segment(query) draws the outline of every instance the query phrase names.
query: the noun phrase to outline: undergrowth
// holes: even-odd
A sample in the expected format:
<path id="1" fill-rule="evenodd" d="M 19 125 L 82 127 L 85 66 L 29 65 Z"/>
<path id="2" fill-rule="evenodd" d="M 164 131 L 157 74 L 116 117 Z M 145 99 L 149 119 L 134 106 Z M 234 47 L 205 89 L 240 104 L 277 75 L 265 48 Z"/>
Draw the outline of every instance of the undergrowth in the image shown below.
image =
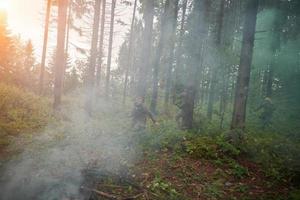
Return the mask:
<path id="1" fill-rule="evenodd" d="M 5 146 L 10 143 L 9 136 L 15 136 L 22 133 L 27 133 L 35 131 L 45 126 L 49 120 L 50 106 L 49 102 L 46 98 L 42 98 L 32 93 L 27 92 L 14 86 L 4 84 L 0 84 L 0 141 L 0 146 Z"/>
<path id="2" fill-rule="evenodd" d="M 261 133 L 254 131 L 247 131 L 244 136 L 244 141 L 242 145 L 237 146 L 233 145 L 227 141 L 225 135 L 221 131 L 217 134 L 212 135 L 205 133 L 200 134 L 180 130 L 174 121 L 168 120 L 163 120 L 159 126 L 151 126 L 142 137 L 143 138 L 142 143 L 144 150 L 149 152 L 159 150 L 176 152 L 177 155 L 183 157 L 188 156 L 197 159 L 202 159 L 212 161 L 216 166 L 223 167 L 227 167 L 232 175 L 237 179 L 249 176 L 249 169 L 239 162 L 243 160 L 256 163 L 268 181 L 270 186 L 270 187 L 282 184 L 291 186 L 291 196 L 297 196 L 298 193 L 296 189 L 297 185 L 299 185 L 299 161 L 300 149 L 299 143 L 276 133 Z"/>

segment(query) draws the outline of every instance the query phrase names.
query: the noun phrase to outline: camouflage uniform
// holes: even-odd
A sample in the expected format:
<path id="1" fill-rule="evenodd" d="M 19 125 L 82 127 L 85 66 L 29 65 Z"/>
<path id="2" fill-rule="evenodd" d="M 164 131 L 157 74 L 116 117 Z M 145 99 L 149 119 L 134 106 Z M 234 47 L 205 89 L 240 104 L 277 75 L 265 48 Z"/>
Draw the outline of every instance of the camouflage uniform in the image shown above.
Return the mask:
<path id="1" fill-rule="evenodd" d="M 179 94 L 176 103 L 175 101 L 175 105 L 179 108 L 179 112 L 177 113 L 175 118 L 178 125 L 181 127 L 182 125 L 183 112 L 184 102 L 185 99 L 187 94 L 186 90 L 185 90 Z"/>
<path id="2" fill-rule="evenodd" d="M 146 127 L 147 118 L 149 117 L 152 121 L 153 123 L 157 123 L 156 122 L 153 115 L 146 107 L 143 102 L 135 102 L 134 107 L 131 114 L 132 118 L 132 128 L 135 130 L 144 130 Z"/>
<path id="3" fill-rule="evenodd" d="M 263 126 L 264 127 L 269 126 L 271 123 L 274 111 L 275 111 L 275 107 L 272 102 L 270 98 L 265 98 L 264 102 L 262 103 L 258 109 L 258 110 L 262 110 L 261 114 L 260 115 L 261 122 Z"/>

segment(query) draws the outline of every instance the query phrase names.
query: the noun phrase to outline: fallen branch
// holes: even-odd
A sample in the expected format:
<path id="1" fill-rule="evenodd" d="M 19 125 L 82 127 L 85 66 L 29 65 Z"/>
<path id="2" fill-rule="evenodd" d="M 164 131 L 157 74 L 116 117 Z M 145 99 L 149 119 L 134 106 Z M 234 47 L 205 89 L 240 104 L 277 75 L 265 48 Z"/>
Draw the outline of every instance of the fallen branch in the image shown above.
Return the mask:
<path id="1" fill-rule="evenodd" d="M 116 185 L 102 184 L 97 185 L 100 187 L 116 188 L 127 188 L 130 186 L 122 186 Z"/>
<path id="2" fill-rule="evenodd" d="M 133 200 L 138 198 L 144 195 L 144 193 L 140 193 L 142 194 L 138 194 L 134 196 L 121 199 L 122 200 Z"/>
<path id="3" fill-rule="evenodd" d="M 106 193 L 95 189 L 85 188 L 87 187 L 81 187 L 82 189 L 90 191 L 95 193 L 103 197 L 114 200 L 119 200 L 122 198 L 117 197 L 117 196 Z"/>

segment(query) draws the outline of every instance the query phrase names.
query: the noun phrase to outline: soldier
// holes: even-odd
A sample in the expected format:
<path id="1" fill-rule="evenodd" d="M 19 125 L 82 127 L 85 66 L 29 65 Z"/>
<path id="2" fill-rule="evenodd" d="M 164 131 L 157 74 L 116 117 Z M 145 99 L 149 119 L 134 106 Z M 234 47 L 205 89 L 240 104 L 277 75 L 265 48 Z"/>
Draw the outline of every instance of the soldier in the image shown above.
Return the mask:
<path id="1" fill-rule="evenodd" d="M 148 110 L 144 104 L 144 98 L 142 97 L 137 97 L 135 103 L 134 102 L 134 107 L 131 114 L 132 120 L 132 128 L 136 130 L 144 130 L 146 127 L 147 118 L 149 117 L 155 125 L 156 123 L 156 121 L 152 113 Z"/>
<path id="2" fill-rule="evenodd" d="M 178 127 L 182 127 L 183 110 L 184 105 L 184 101 L 187 95 L 187 91 L 185 88 L 178 96 L 176 100 L 175 105 L 179 108 L 179 112 L 177 114 L 175 118 L 177 123 L 180 126 Z"/>
<path id="3" fill-rule="evenodd" d="M 176 116 L 176 120 L 180 128 L 181 127 L 183 129 L 188 129 L 192 127 L 192 120 L 193 122 L 192 114 L 194 107 L 194 99 L 195 91 L 193 86 L 189 86 L 185 88 L 184 89 L 180 94 L 177 102 L 176 103 L 177 106 L 180 110 L 178 114 Z"/>
<path id="4" fill-rule="evenodd" d="M 262 110 L 262 111 L 260 115 L 261 122 L 263 126 L 263 128 L 270 125 L 272 120 L 273 114 L 275 110 L 275 106 L 273 105 L 272 100 L 268 97 L 266 97 L 263 102 L 258 108 L 257 111 Z"/>

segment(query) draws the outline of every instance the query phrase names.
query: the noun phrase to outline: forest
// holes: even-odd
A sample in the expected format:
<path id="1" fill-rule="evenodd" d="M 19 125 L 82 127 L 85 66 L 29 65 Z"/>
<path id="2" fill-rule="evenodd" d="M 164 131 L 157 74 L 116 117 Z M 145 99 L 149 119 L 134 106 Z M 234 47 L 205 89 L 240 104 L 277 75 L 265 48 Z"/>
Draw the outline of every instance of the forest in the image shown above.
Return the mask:
<path id="1" fill-rule="evenodd" d="M 0 200 L 212 200 L 300 200 L 300 0 L 295 0 L 0 0 Z"/>

